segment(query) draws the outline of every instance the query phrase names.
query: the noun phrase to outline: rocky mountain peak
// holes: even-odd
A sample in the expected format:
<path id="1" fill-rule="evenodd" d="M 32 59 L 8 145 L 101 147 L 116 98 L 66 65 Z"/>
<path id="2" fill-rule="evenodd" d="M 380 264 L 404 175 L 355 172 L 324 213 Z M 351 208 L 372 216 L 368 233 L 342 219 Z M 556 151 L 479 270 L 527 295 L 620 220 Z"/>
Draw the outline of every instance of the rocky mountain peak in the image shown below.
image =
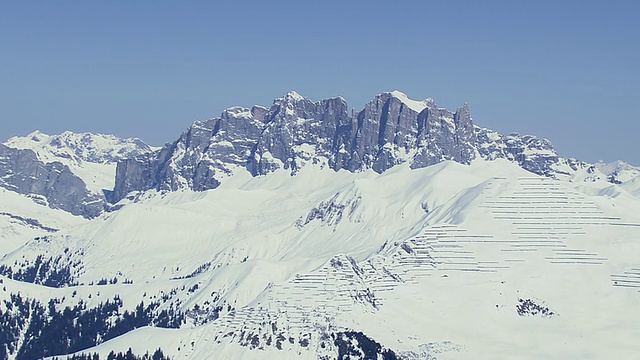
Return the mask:
<path id="1" fill-rule="evenodd" d="M 45 162 L 58 161 L 61 157 L 77 162 L 88 162 L 101 164 L 114 163 L 125 158 L 151 151 L 156 149 L 136 138 L 123 139 L 112 135 L 86 133 L 76 133 L 69 131 L 56 135 L 48 135 L 37 130 L 28 135 L 23 137 L 18 136 L 8 139 L 4 144 L 10 147 L 21 149 L 30 149 L 36 152 L 39 159 Z"/>
<path id="2" fill-rule="evenodd" d="M 42 203 L 52 208 L 65 210 L 73 214 L 91 218 L 100 214 L 106 207 L 106 195 L 114 186 L 116 162 L 127 158 L 156 150 L 138 139 L 123 139 L 110 135 L 87 133 L 76 133 L 69 131 L 56 135 L 49 135 L 39 131 L 35 131 L 24 137 L 17 136 L 8 139 L 3 145 L 0 156 L 4 159 L 0 172 L 4 178 L 0 186 L 27 196 L 42 199 Z"/>
<path id="3" fill-rule="evenodd" d="M 37 203 L 56 209 L 61 209 L 75 215 L 91 218 L 95 217 L 104 211 L 106 204 L 104 196 L 93 194 L 88 190 L 83 180 L 77 176 L 65 165 L 60 162 L 45 163 L 39 160 L 35 152 L 29 149 L 15 149 L 0 143 L 0 186 L 16 193 L 27 195 Z"/>
<path id="4" fill-rule="evenodd" d="M 176 142 L 155 153 L 120 161 L 116 178 L 115 200 L 119 200 L 129 192 L 145 190 L 152 188 L 174 190 L 185 187 L 197 190 L 204 190 L 218 186 L 221 179 L 239 169 L 257 176 L 285 168 L 294 176 L 300 168 L 311 163 L 329 167 L 335 170 L 361 171 L 370 168 L 380 173 L 400 163 L 408 162 L 415 168 L 428 166 L 444 160 L 453 160 L 467 165 L 476 157 L 476 135 L 467 104 L 454 112 L 437 107 L 432 99 L 414 101 L 400 91 L 382 93 L 373 98 L 361 111 L 351 113 L 345 99 L 338 97 L 314 102 L 292 91 L 274 100 L 272 107 L 255 106 L 251 109 L 235 107 L 224 110 L 219 118 L 194 123 Z"/>
<path id="5" fill-rule="evenodd" d="M 132 191 L 144 191 L 149 189 L 172 190 L 187 188 L 200 191 L 217 187 L 223 179 L 236 171 L 248 171 L 255 176 L 264 175 L 282 168 L 294 175 L 307 164 L 329 167 L 336 171 L 343 169 L 353 172 L 371 169 L 379 173 L 401 163 L 409 163 L 412 168 L 421 168 L 449 160 L 468 165 L 477 158 L 486 160 L 507 159 L 536 174 L 553 177 L 566 176 L 586 166 L 577 160 L 560 158 L 548 140 L 528 135 L 511 134 L 506 136 L 475 125 L 467 102 L 454 111 L 438 107 L 431 97 L 417 102 L 398 90 L 377 95 L 358 112 L 350 112 L 345 99 L 338 97 L 314 102 L 293 91 L 275 99 L 271 107 L 255 106 L 251 108 L 234 107 L 224 110 L 219 118 L 194 123 L 179 139 L 160 150 L 120 161 L 117 168 L 114 200 L 118 201 Z"/>
<path id="6" fill-rule="evenodd" d="M 295 91 L 291 90 L 293 91 L 289 91 L 283 98 L 280 99 L 284 99 L 286 101 L 302 101 L 307 99 Z"/>

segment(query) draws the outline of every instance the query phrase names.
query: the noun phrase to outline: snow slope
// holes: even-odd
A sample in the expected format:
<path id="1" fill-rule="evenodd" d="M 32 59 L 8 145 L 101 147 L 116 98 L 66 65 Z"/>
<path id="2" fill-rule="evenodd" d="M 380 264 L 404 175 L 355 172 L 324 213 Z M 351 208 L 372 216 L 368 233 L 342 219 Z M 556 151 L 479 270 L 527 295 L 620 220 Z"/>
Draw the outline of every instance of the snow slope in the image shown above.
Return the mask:
<path id="1" fill-rule="evenodd" d="M 28 197 L 8 190 L 0 187 L 0 254 L 4 255 L 22 246 L 25 242 L 38 236 L 47 235 L 60 230 L 66 230 L 87 222 L 84 218 L 78 216 L 74 216 L 67 212 L 60 210 L 50 208 L 44 204 L 42 199 Z"/>
<path id="2" fill-rule="evenodd" d="M 1 264 L 23 263 L 41 254 L 66 257 L 78 286 L 52 290 L 62 294 L 77 291 L 75 300 L 120 295 L 130 310 L 141 300 L 175 291 L 162 307 L 172 303 L 190 314 L 182 329 L 141 328 L 87 350 L 105 355 L 111 350 L 125 351 L 131 346 L 139 354 L 159 348 L 176 358 L 336 358 L 338 350 L 335 334 L 351 330 L 361 332 L 405 358 L 440 359 L 633 358 L 639 349 L 635 344 L 640 316 L 636 310 L 640 280 L 637 240 L 640 236 L 640 202 L 624 190 L 601 192 L 599 188 L 532 175 L 507 160 L 475 161 L 469 166 L 449 161 L 419 170 L 400 165 L 379 175 L 371 171 L 355 173 L 306 166 L 294 178 L 285 170 L 254 178 L 240 172 L 224 180 L 219 188 L 205 192 L 151 192 L 118 210 L 42 241 L 33 241 L 2 259 Z M 42 286 L 7 281 L 7 287 L 42 299 Z M 118 285 L 92 286 L 101 278 L 118 278 Z"/>

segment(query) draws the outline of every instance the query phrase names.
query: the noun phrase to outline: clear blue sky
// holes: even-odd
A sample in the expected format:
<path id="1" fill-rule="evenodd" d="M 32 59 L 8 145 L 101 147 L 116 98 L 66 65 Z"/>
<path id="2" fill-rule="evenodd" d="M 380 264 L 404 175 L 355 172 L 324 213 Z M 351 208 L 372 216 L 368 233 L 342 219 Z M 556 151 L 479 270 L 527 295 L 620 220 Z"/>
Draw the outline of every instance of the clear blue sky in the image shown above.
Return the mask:
<path id="1" fill-rule="evenodd" d="M 38 130 L 54 134 L 65 130 L 111 133 L 124 137 L 135 136 L 155 145 L 174 140 L 193 121 L 218 116 L 223 109 L 234 105 L 272 104 L 272 100 L 292 89 L 313 100 L 341 95 L 357 110 L 377 93 L 398 89 L 417 99 L 432 97 L 440 106 L 454 108 L 468 101 L 476 124 L 502 132 L 530 133 L 551 139 L 561 154 L 590 161 L 622 159 L 640 166 L 640 118 L 637 107 L 640 96 L 640 1 L 246 1 L 238 0 L 226 3 L 197 1 L 15 1 L 0 2 L 0 140 Z"/>

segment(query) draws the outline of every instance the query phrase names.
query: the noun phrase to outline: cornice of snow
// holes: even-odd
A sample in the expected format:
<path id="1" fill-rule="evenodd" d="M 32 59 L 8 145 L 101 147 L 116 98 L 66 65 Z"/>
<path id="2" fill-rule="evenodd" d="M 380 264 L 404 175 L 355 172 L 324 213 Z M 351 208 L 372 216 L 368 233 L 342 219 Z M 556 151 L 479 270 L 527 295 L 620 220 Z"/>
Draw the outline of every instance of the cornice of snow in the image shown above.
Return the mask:
<path id="1" fill-rule="evenodd" d="M 428 107 L 435 107 L 435 104 L 432 98 L 428 98 L 424 100 L 419 101 L 411 99 L 404 93 L 398 90 L 394 90 L 387 93 L 389 94 L 402 102 L 415 112 L 419 113 Z"/>

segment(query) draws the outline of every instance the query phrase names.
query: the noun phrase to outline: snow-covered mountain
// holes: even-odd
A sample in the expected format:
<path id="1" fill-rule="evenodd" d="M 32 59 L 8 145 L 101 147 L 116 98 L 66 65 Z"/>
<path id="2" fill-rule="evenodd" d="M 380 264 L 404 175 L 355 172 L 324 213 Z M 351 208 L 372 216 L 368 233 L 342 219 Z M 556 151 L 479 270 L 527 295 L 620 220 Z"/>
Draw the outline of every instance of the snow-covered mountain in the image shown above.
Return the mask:
<path id="1" fill-rule="evenodd" d="M 93 194 L 87 188 L 83 180 L 77 176 L 65 165 L 59 162 L 45 163 L 39 160 L 35 152 L 28 149 L 16 149 L 0 144 L 0 187 L 30 197 L 40 204 L 55 209 L 61 209 L 75 215 L 80 215 L 89 218 L 97 216 L 104 210 L 106 203 L 104 195 Z"/>
<path id="2" fill-rule="evenodd" d="M 21 359 L 98 353 L 104 359 L 110 352 L 152 354 L 160 348 L 163 354 L 175 359 L 246 358 L 371 359 L 634 358 L 640 349 L 636 344 L 640 282 L 640 200 L 636 191 L 640 170 L 625 163 L 591 164 L 559 156 L 548 141 L 531 136 L 503 135 L 474 125 L 466 105 L 453 112 L 437 107 L 433 100 L 415 101 L 397 91 L 378 95 L 359 112 L 350 114 L 343 98 L 314 102 L 292 92 L 275 101 L 271 107 L 229 108 L 219 118 L 194 123 L 182 136 L 165 147 L 118 160 L 112 209 L 90 220 L 70 221 L 59 214 L 45 214 L 47 231 L 0 259 L 0 327 L 0 358 Z M 7 202 L 23 202 L 24 196 L 5 190 Z M 28 218 L 32 210 L 24 203 L 23 217 Z"/>
<path id="3" fill-rule="evenodd" d="M 14 137 L 0 145 L 0 187 L 25 195 L 38 198 L 51 208 L 58 209 L 89 218 L 95 217 L 106 209 L 106 194 L 110 194 L 114 187 L 116 163 L 120 160 L 156 150 L 137 139 L 120 139 L 110 135 L 78 134 L 67 132 L 52 137 L 37 131 L 25 137 Z"/>
<path id="4" fill-rule="evenodd" d="M 177 140 L 157 152 L 131 158 L 120 163 L 118 167 L 114 196 L 117 201 L 133 190 L 144 191 L 149 189 L 172 190 L 187 188 L 199 191 L 214 188 L 236 168 L 246 169 L 254 175 L 265 175 L 282 167 L 294 174 L 307 163 L 322 164 L 336 170 L 360 171 L 368 169 L 381 173 L 396 165 L 407 162 L 414 168 L 426 167 L 449 159 L 466 165 L 477 157 L 489 159 L 506 158 L 518 162 L 527 170 L 547 175 L 552 173 L 551 166 L 559 160 L 549 141 L 529 136 L 510 135 L 506 137 L 474 125 L 466 105 L 453 112 L 436 106 L 433 100 L 414 101 L 398 91 L 377 95 L 361 112 L 350 114 L 345 99 L 336 98 L 313 102 L 292 91 L 275 101 L 271 107 L 233 108 L 224 111 L 221 117 L 195 123 Z"/>
<path id="5" fill-rule="evenodd" d="M 104 190 L 110 190 L 114 189 L 115 169 L 116 163 L 121 160 L 146 153 L 156 149 L 135 138 L 129 139 L 123 139 L 110 135 L 86 133 L 75 133 L 68 131 L 58 135 L 49 135 L 36 131 L 24 137 L 12 137 L 3 144 L 12 148 L 33 150 L 39 160 L 45 163 L 59 162 L 69 167 L 70 171 L 83 180 L 90 191 L 97 194 L 102 194 Z"/>
<path id="6" fill-rule="evenodd" d="M 111 135 L 77 134 L 69 132 L 51 136 L 37 131 L 25 137 L 13 137 L 0 146 L 0 194 L 1 200 L 0 221 L 2 231 L 0 235 L 0 250 L 4 254 L 25 243 L 29 239 L 82 223 L 84 218 L 93 218 L 99 215 L 108 207 L 105 195 L 111 192 L 114 186 L 116 164 L 118 160 L 155 150 L 139 140 L 135 139 L 119 139 Z"/>
<path id="7" fill-rule="evenodd" d="M 507 159 L 536 174 L 558 178 L 568 178 L 582 169 L 588 169 L 591 165 L 581 161 L 560 157 L 548 140 L 529 135 L 510 134 L 506 136 L 473 124 L 467 104 L 453 111 L 437 107 L 432 99 L 415 101 L 398 91 L 379 94 L 359 112 L 350 114 L 345 99 L 336 98 L 313 102 L 292 91 L 275 101 L 270 108 L 255 105 L 252 109 L 236 107 L 225 110 L 220 117 L 195 123 L 174 142 L 156 151 L 119 162 L 113 199 L 120 200 L 132 191 L 192 189 L 198 191 L 216 188 L 223 179 L 238 169 L 257 175 L 264 175 L 281 168 L 289 170 L 292 175 L 307 164 L 321 164 L 336 170 L 360 171 L 368 169 L 381 173 L 394 166 L 407 162 L 413 168 L 423 168 L 449 159 L 466 165 L 477 158 L 488 160 Z M 604 176 L 611 182 L 619 181 L 616 177 Z"/>

